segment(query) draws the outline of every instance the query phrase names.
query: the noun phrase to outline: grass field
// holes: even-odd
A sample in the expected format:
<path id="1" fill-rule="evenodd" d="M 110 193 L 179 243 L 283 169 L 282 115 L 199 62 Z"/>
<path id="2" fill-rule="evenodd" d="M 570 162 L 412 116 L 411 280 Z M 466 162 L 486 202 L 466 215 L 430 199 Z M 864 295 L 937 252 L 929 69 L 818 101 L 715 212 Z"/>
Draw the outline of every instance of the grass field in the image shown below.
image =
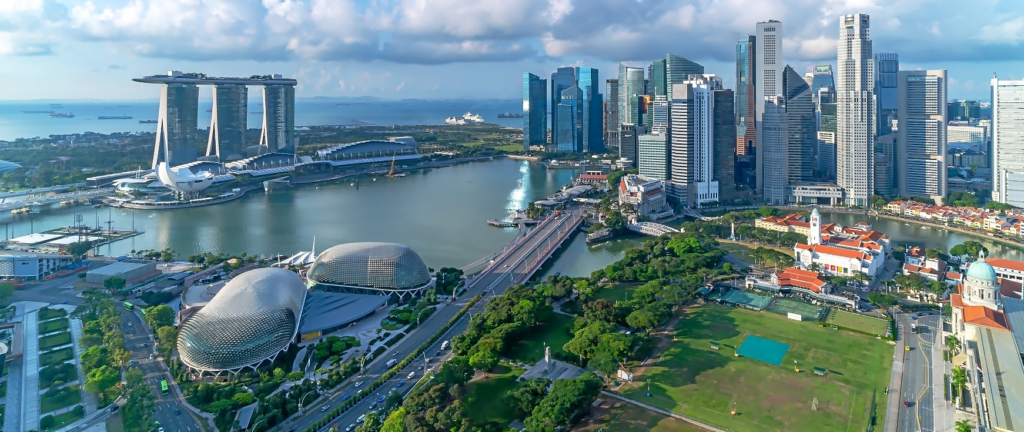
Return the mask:
<path id="1" fill-rule="evenodd" d="M 875 426 L 883 423 L 885 398 L 883 390 L 889 383 L 893 348 L 884 342 L 865 335 L 819 327 L 814 323 L 792 321 L 780 315 L 718 305 L 709 305 L 689 310 L 679 321 L 675 335 L 677 341 L 661 354 L 654 355 L 660 359 L 635 379 L 637 383 L 651 380 L 651 398 L 644 397 L 646 390 L 640 383 L 624 392 L 629 397 L 739 432 L 752 431 L 863 431 L 869 424 L 873 398 L 877 398 Z M 734 357 L 735 350 L 749 334 L 788 344 L 790 348 L 779 367 L 749 358 Z M 811 367 L 823 367 L 829 371 L 823 378 L 810 372 Z M 720 342 L 721 350 L 710 350 L 710 341 Z M 819 403 L 816 412 L 810 408 L 815 397 Z M 801 372 L 794 372 L 794 361 L 798 362 Z M 734 407 L 738 415 L 729 414 Z"/>
<path id="2" fill-rule="evenodd" d="M 509 357 L 528 364 L 533 364 L 544 358 L 544 344 L 551 346 L 552 354 L 560 353 L 564 356 L 566 352 L 561 348 L 572 338 L 570 331 L 573 318 L 561 314 L 553 313 L 549 319 L 540 326 L 530 331 L 533 337 L 521 342 L 511 349 Z"/>
<path id="3" fill-rule="evenodd" d="M 40 367 L 44 367 L 58 364 L 73 358 L 73 351 L 72 347 L 67 347 L 40 354 L 39 357 Z"/>
<path id="4" fill-rule="evenodd" d="M 40 398 L 40 412 L 45 414 L 55 410 L 67 407 L 77 404 L 81 401 L 81 392 L 77 390 L 72 390 L 63 398 L 54 398 L 43 395 Z"/>
<path id="5" fill-rule="evenodd" d="M 38 314 L 39 320 L 48 320 L 53 318 L 66 316 L 67 312 L 63 309 L 55 309 L 43 308 L 38 310 Z"/>
<path id="6" fill-rule="evenodd" d="M 54 416 L 55 422 L 54 426 L 48 429 L 43 429 L 47 431 L 59 429 L 65 425 L 69 424 L 83 417 L 83 415 L 79 415 L 71 411 L 70 411 Z"/>
<path id="7" fill-rule="evenodd" d="M 70 332 L 62 332 L 43 337 L 39 339 L 39 350 L 45 350 L 64 345 L 70 344 L 72 341 Z"/>
<path id="8" fill-rule="evenodd" d="M 507 401 L 504 395 L 516 386 L 515 379 L 525 371 L 521 369 L 500 365 L 492 370 L 493 374 L 484 379 L 472 382 L 468 384 L 469 393 L 475 395 L 467 406 L 466 413 L 475 425 L 482 425 L 487 422 L 495 422 L 503 428 L 515 419 L 516 411 L 515 406 Z"/>
<path id="9" fill-rule="evenodd" d="M 594 291 L 594 299 L 604 299 L 614 304 L 616 301 L 623 300 L 627 300 L 627 293 L 638 287 L 636 286 L 629 286 L 615 285 L 617 286 L 602 288 Z"/>
<path id="10" fill-rule="evenodd" d="M 520 144 L 505 144 L 507 145 L 502 145 L 493 147 L 494 149 L 502 151 L 519 151 L 523 150 L 523 146 Z"/>
<path id="11" fill-rule="evenodd" d="M 595 432 L 599 431 L 616 432 L 702 432 L 706 430 L 684 421 L 649 411 L 635 405 L 613 399 L 610 399 L 600 407 L 593 409 L 593 413 L 571 430 L 578 432 Z"/>
<path id="12" fill-rule="evenodd" d="M 835 325 L 852 329 L 875 335 L 884 336 L 887 334 L 888 322 L 880 318 L 838 310 L 833 310 L 828 317 L 828 322 Z"/>
<path id="13" fill-rule="evenodd" d="M 38 329 L 40 334 L 44 334 L 56 331 L 63 330 L 67 330 L 69 327 L 69 322 L 66 318 L 64 319 L 60 319 L 43 322 L 38 324 Z"/>

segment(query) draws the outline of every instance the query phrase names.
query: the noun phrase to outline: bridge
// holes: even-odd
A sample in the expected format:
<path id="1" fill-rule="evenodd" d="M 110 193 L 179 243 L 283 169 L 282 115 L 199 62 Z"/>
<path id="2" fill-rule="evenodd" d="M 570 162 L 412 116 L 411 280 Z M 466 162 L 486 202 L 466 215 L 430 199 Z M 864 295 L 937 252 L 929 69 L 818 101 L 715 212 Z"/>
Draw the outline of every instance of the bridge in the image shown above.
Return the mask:
<path id="1" fill-rule="evenodd" d="M 45 196 L 38 196 L 28 197 L 22 200 L 4 203 L 0 203 L 0 212 L 22 209 L 26 209 L 35 206 L 41 206 L 66 201 L 86 199 L 107 196 L 113 192 L 113 188 L 102 188 L 100 189 L 94 189 L 56 194 Z"/>
<path id="2" fill-rule="evenodd" d="M 680 230 L 656 223 L 652 222 L 639 222 L 631 223 L 633 222 L 627 224 L 627 228 L 632 231 L 643 234 L 657 237 L 663 235 L 671 233 L 678 233 Z"/>
<path id="3" fill-rule="evenodd" d="M 708 221 L 711 220 L 715 220 L 721 218 L 721 216 L 711 217 L 705 216 L 695 210 L 691 208 L 684 208 L 682 212 L 684 216 L 690 217 L 696 219 Z"/>

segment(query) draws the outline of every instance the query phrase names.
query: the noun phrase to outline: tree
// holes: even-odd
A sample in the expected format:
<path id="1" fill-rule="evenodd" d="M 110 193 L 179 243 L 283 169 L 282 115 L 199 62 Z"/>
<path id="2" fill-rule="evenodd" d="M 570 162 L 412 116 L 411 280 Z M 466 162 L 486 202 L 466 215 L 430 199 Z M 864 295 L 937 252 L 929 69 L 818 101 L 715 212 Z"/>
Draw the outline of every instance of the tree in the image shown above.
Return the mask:
<path id="1" fill-rule="evenodd" d="M 990 253 L 985 246 L 978 242 L 969 240 L 964 242 L 964 243 L 953 246 L 949 251 L 950 255 L 961 257 L 966 256 L 975 257 L 979 256 L 980 252 L 985 252 L 986 256 Z"/>
<path id="2" fill-rule="evenodd" d="M 111 276 L 113 277 L 106 278 L 103 282 L 103 286 L 113 294 L 118 292 L 123 289 L 126 285 L 126 280 L 118 276 Z"/>
<path id="3" fill-rule="evenodd" d="M 157 329 L 161 327 L 173 325 L 175 315 L 174 310 L 170 307 L 166 305 L 159 305 L 157 306 L 153 306 L 146 309 L 145 320 L 152 328 Z"/>
<path id="4" fill-rule="evenodd" d="M 960 352 L 961 346 L 959 339 L 957 339 L 955 335 L 948 335 L 945 339 L 945 345 L 951 354 L 955 355 Z"/>
<path id="5" fill-rule="evenodd" d="M 232 402 L 238 406 L 245 406 L 253 403 L 255 400 L 254 396 L 250 393 L 246 392 L 240 392 L 235 394 L 232 398 Z"/>
<path id="6" fill-rule="evenodd" d="M 470 356 L 470 364 L 475 368 L 482 371 L 487 371 L 496 366 L 499 360 L 498 355 L 494 350 L 488 349 L 482 349 Z"/>
<path id="7" fill-rule="evenodd" d="M 111 361 L 118 367 L 122 368 L 126 367 L 129 363 L 131 358 L 131 352 L 123 348 L 115 348 L 110 354 Z"/>
<path id="8" fill-rule="evenodd" d="M 389 415 L 381 427 L 380 432 L 405 432 L 404 421 L 407 414 L 404 407 L 400 407 Z"/>
<path id="9" fill-rule="evenodd" d="M 6 305 L 6 301 L 14 295 L 15 291 L 15 284 L 8 282 L 0 283 L 0 305 Z"/>
<path id="10" fill-rule="evenodd" d="M 627 324 L 633 327 L 641 328 L 649 333 L 657 324 L 657 319 L 654 314 L 647 310 L 636 310 L 629 314 L 626 319 Z"/>
<path id="11" fill-rule="evenodd" d="M 577 378 L 560 380 L 555 381 L 550 391 L 533 410 L 530 416 L 525 419 L 526 430 L 530 432 L 552 432 L 568 421 L 570 416 L 579 409 L 588 405 L 598 396 L 603 381 L 592 372 L 587 372 Z"/>
<path id="12" fill-rule="evenodd" d="M 86 373 L 102 366 L 109 364 L 110 357 L 106 347 L 94 346 L 84 351 L 80 356 L 82 370 L 87 372 Z"/>
<path id="13" fill-rule="evenodd" d="M 1011 205 L 995 201 L 989 201 L 985 206 L 986 209 L 990 209 L 1000 211 L 1008 211 L 1013 209 L 1014 207 Z"/>
<path id="14" fill-rule="evenodd" d="M 514 389 L 509 391 L 506 395 L 513 400 L 520 413 L 527 416 L 541 401 L 546 396 L 548 387 L 552 384 L 548 378 L 539 377 L 522 382 Z"/>
<path id="15" fill-rule="evenodd" d="M 92 241 L 84 241 L 82 242 L 74 242 L 69 244 L 66 249 L 66 252 L 71 255 L 77 259 L 80 259 L 86 255 L 92 248 Z"/>
<path id="16" fill-rule="evenodd" d="M 156 334 L 160 344 L 161 349 L 168 352 L 174 349 L 178 335 L 178 329 L 172 325 L 159 327 L 157 330 Z"/>
<path id="17" fill-rule="evenodd" d="M 960 396 L 960 403 L 962 407 L 963 401 L 963 392 L 965 388 L 967 380 L 966 372 L 961 366 L 957 366 L 953 368 L 952 373 L 950 380 L 952 386 Z"/>
<path id="18" fill-rule="evenodd" d="M 121 378 L 120 371 L 105 365 L 90 371 L 87 375 L 87 379 L 83 387 L 88 392 L 98 395 L 113 387 L 119 383 Z"/>
<path id="19" fill-rule="evenodd" d="M 973 428 L 966 419 L 962 419 L 955 423 L 955 432 L 972 432 Z"/>

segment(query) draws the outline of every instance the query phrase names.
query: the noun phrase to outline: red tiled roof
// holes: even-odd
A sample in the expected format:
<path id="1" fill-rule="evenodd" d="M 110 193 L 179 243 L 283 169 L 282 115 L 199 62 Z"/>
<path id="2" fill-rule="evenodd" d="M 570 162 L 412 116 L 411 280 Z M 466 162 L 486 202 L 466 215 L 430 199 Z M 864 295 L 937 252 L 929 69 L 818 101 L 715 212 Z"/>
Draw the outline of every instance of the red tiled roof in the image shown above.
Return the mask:
<path id="1" fill-rule="evenodd" d="M 1017 271 L 1024 271 L 1024 262 L 1006 259 L 998 258 L 986 258 L 986 262 L 992 266 L 1000 268 L 1004 268 Z"/>
<path id="2" fill-rule="evenodd" d="M 951 307 L 962 308 L 964 307 L 961 294 L 951 294 L 950 297 Z M 958 285 L 958 291 L 962 291 L 962 285 Z"/>
<path id="3" fill-rule="evenodd" d="M 601 174 L 581 174 L 580 177 L 582 179 L 592 179 L 597 180 L 601 179 L 605 180 L 607 179 L 607 175 Z"/>
<path id="4" fill-rule="evenodd" d="M 788 268 L 783 272 L 777 274 L 778 279 L 780 286 L 790 285 L 804 288 L 820 294 L 822 288 L 828 283 L 816 272 L 795 268 Z"/>
<path id="5" fill-rule="evenodd" d="M 971 324 L 989 327 L 1006 331 L 1010 331 L 1005 314 L 999 311 L 982 306 L 978 306 L 964 305 L 964 321 Z"/>
<path id="6" fill-rule="evenodd" d="M 810 250 L 817 253 L 837 256 L 856 259 L 864 259 L 864 253 L 859 251 L 850 250 L 832 246 L 824 245 L 825 244 L 819 245 L 807 246 L 806 248 L 802 247 L 802 244 L 798 244 L 797 247 Z"/>
<path id="7" fill-rule="evenodd" d="M 1022 286 L 1021 282 L 1018 282 L 1011 280 L 1003 278 L 999 278 L 1000 288 L 1000 295 L 1004 297 L 1008 297 L 1020 300 L 1022 299 L 1021 294 Z"/>
<path id="8" fill-rule="evenodd" d="M 960 280 L 962 276 L 960 273 L 949 271 L 947 271 L 945 277 L 947 279 L 956 280 Z"/>

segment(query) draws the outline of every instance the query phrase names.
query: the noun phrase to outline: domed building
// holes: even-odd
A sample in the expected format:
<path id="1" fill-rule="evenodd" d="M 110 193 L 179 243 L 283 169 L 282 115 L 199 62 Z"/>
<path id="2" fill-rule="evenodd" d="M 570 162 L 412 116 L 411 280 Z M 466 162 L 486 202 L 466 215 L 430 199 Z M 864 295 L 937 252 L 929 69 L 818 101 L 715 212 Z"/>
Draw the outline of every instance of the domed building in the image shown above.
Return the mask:
<path id="1" fill-rule="evenodd" d="M 308 273 L 308 279 L 322 288 L 344 292 L 385 295 L 396 295 L 403 300 L 406 295 L 416 295 L 433 286 L 435 282 L 422 258 L 413 250 L 407 246 L 394 243 L 363 242 L 341 244 L 328 249 L 317 256 Z"/>
<path id="2" fill-rule="evenodd" d="M 272 361 L 296 339 L 304 307 L 307 290 L 301 277 L 289 270 L 277 268 L 262 268 L 245 272 L 228 282 L 209 303 L 181 324 L 177 346 L 183 364 L 194 372 L 219 374 L 223 372 L 236 373 L 246 368 L 256 369 L 263 362 Z"/>

